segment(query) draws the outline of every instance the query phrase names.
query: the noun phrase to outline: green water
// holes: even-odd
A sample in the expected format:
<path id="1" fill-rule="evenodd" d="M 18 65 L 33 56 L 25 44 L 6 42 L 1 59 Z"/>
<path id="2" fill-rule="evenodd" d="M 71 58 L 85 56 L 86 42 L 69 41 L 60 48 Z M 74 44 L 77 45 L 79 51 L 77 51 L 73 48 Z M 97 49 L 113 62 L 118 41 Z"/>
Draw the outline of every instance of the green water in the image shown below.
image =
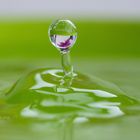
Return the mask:
<path id="1" fill-rule="evenodd" d="M 1 100 L 1 108 L 0 115 L 2 120 L 6 121 L 8 127 L 15 124 L 22 125 L 18 128 L 25 126 L 24 127 L 36 125 L 37 129 L 40 129 L 39 125 L 43 125 L 43 127 L 50 125 L 50 126 L 55 125 L 56 129 L 58 129 L 59 133 L 54 135 L 58 138 L 56 139 L 65 140 L 70 140 L 74 139 L 73 133 L 72 133 L 74 125 L 83 123 L 85 124 L 90 122 L 92 125 L 107 121 L 107 122 L 118 117 L 137 115 L 140 111 L 136 108 L 140 105 L 138 101 L 127 96 L 116 86 L 114 84 L 104 81 L 92 76 L 89 76 L 78 73 L 74 73 L 74 76 L 72 81 L 71 86 L 62 85 L 61 83 L 64 77 L 64 72 L 60 69 L 39 69 L 21 78 L 12 88 L 8 93 L 4 94 Z"/>
<path id="2" fill-rule="evenodd" d="M 11 41 L 2 41 L 1 44 L 2 48 L 1 49 L 0 74 L 1 78 L 0 82 L 1 98 L 0 105 L 1 109 L 0 114 L 1 114 L 0 127 L 0 139 L 5 140 L 23 140 L 27 139 L 56 140 L 62 139 L 85 140 L 101 139 L 114 140 L 122 139 L 124 140 L 139 139 L 139 101 L 139 73 L 140 71 L 138 53 L 139 48 L 135 47 L 139 45 L 136 34 L 135 38 L 133 32 L 136 28 L 138 35 L 139 28 L 138 24 L 131 25 L 125 24 L 113 25 L 103 24 L 93 25 L 86 23 L 90 27 L 101 27 L 105 30 L 115 30 L 114 27 L 118 28 L 113 38 L 111 34 L 109 36 L 114 39 L 121 35 L 120 30 L 125 36 L 123 40 L 132 37 L 132 40 L 127 42 L 124 41 L 122 45 L 117 47 L 120 52 L 117 59 L 111 55 L 106 57 L 98 53 L 99 49 L 95 46 L 92 50 L 94 50 L 93 55 L 96 51 L 98 58 L 93 56 L 91 51 L 89 53 L 85 53 L 86 58 L 78 57 L 77 56 L 83 56 L 85 50 L 80 49 L 80 54 L 75 53 L 77 49 L 73 50 L 74 54 L 73 60 L 75 69 L 86 74 L 82 74 L 75 72 L 77 76 L 73 82 L 72 88 L 67 90 L 60 86 L 58 81 L 61 80 L 63 75 L 60 69 L 40 69 L 33 72 L 32 73 L 28 72 L 39 67 L 52 67 L 54 66 L 59 67 L 59 61 L 51 57 L 49 47 L 46 48 L 46 52 L 41 50 L 36 52 L 38 58 L 35 59 L 35 54 L 31 54 L 32 50 L 37 50 L 33 46 L 29 47 L 33 38 L 27 41 L 26 36 L 21 35 L 20 40 L 24 42 L 18 49 L 19 42 L 14 40 L 15 35 L 10 37 L 12 37 Z M 45 24 L 40 28 L 40 24 L 18 25 L 18 26 L 18 30 L 16 24 L 6 25 L 2 29 L 6 39 L 8 35 L 6 37 L 6 31 L 14 29 L 15 33 L 22 32 L 20 29 L 30 26 L 33 31 L 33 26 L 39 28 L 41 33 Z M 42 80 L 53 84 L 53 86 L 48 88 L 42 87 L 36 89 L 37 84 L 36 75 L 40 75 Z M 126 44 L 126 51 L 125 58 L 121 53 L 121 47 Z M 119 114 L 112 115 L 110 108 L 118 109 Z M 43 39 L 40 37 L 38 41 L 34 40 L 34 44 L 40 43 Z M 95 77 L 97 76 L 112 82 L 106 82 Z M 14 48 L 16 50 L 9 54 L 5 52 Z M 80 31 L 85 33 L 84 28 L 85 24 L 81 23 L 82 30 Z M 20 79 L 15 86 L 11 90 L 11 86 L 20 78 Z M 22 45 L 25 47 L 24 51 L 28 50 L 25 54 L 22 51 Z M 100 109 L 97 103 L 100 101 L 102 102 Z M 130 54 L 131 47 L 132 43 L 134 50 Z M 111 51 L 108 46 L 106 49 L 114 54 L 114 51 Z M 123 91 L 121 90 L 112 83 L 116 83 Z M 55 70 L 57 74 L 52 76 L 53 70 Z M 8 55 L 12 60 L 5 59 Z M 43 74 L 50 70 L 51 71 L 47 75 Z M 106 33 L 102 31 L 102 36 L 106 35 Z M 25 72 L 29 73 L 25 76 L 22 76 Z M 87 42 L 86 46 L 91 46 Z M 104 42 L 106 47 L 108 43 Z M 44 57 L 47 52 L 48 56 Z M 5 37 L 1 35 L 1 39 Z M 135 42 L 136 46 L 131 42 Z M 88 38 L 88 41 L 93 38 Z M 91 43 L 92 46 L 96 45 Z M 28 42 L 30 44 L 24 44 Z M 63 93 L 65 90 L 66 94 Z M 19 58 L 15 60 L 14 58 Z M 47 105 L 48 111 L 46 108 Z"/>
<path id="3" fill-rule="evenodd" d="M 75 77 L 73 79 L 71 86 L 67 87 L 60 84 L 63 78 L 63 71 L 56 69 L 45 69 L 41 70 L 38 70 L 21 79 L 5 96 L 5 100 L 8 105 L 15 105 L 18 107 L 14 106 L 14 113 L 11 117 L 14 117 L 15 112 L 19 117 L 40 118 L 50 120 L 58 119 L 60 121 L 66 117 L 71 118 L 78 118 L 82 117 L 86 120 L 104 118 L 106 119 L 124 115 L 127 115 L 127 111 L 129 114 L 129 106 L 132 107 L 132 105 L 138 105 L 137 101 L 124 95 L 116 86 L 110 83 L 105 82 L 96 78 L 91 78 L 85 75 L 75 73 Z M 5 112 L 12 112 L 4 109 Z M 10 110 L 13 110 L 13 108 L 10 107 Z"/>
<path id="4" fill-rule="evenodd" d="M 87 136 L 89 140 L 92 140 L 93 136 L 101 140 L 103 137 L 107 137 L 104 139 L 111 139 L 113 138 L 118 139 L 118 137 L 127 138 L 128 139 L 133 137 L 137 138 L 137 135 L 134 136 L 135 132 L 137 134 L 138 129 L 139 109 L 138 100 L 128 97 L 133 95 L 131 93 L 124 93 L 113 84 L 99 79 L 93 76 L 89 75 L 89 76 L 77 73 L 78 74 L 77 78 L 73 82 L 72 89 L 67 90 L 62 88 L 58 87 L 59 83 L 58 81 L 62 78 L 61 76 L 63 75 L 62 70 L 56 69 L 39 69 L 25 76 L 23 76 L 6 96 L 3 96 L 3 101 L 1 101 L 1 139 L 5 140 L 26 139 L 67 139 L 63 137 L 75 139 L 85 139 Z M 40 75 L 42 81 L 46 81 L 54 85 L 51 87 L 39 87 L 36 76 Z M 94 73 L 102 75 L 104 74 L 106 70 L 102 74 L 99 64 L 93 61 L 94 65 Z M 117 110 L 117 113 L 110 112 L 111 109 Z M 12 66 L 9 70 L 16 76 L 12 71 Z M 100 109 L 97 102 L 101 103 Z M 111 64 L 106 62 L 105 64 L 109 66 Z M 94 106 L 86 106 L 91 104 L 92 102 Z M 99 92 L 100 89 L 100 94 L 96 94 L 97 90 Z M 116 66 L 120 66 L 120 62 L 118 65 L 116 61 Z M 115 80 L 118 81 L 117 77 L 114 76 Z M 103 135 L 99 135 L 102 130 Z M 121 86 L 125 85 L 118 82 Z M 92 92 L 86 92 L 90 89 Z M 16 71 L 24 71 L 19 69 Z M 119 75 L 119 71 L 115 73 Z M 85 62 L 84 66 L 88 65 Z M 131 77 L 128 72 L 126 73 Z M 56 74 L 54 77 L 54 71 Z M 132 76 L 136 77 L 136 74 Z M 130 134 L 126 132 L 132 132 Z M 78 89 L 78 92 L 75 90 Z M 102 65 L 104 64 L 102 61 Z M 44 73 L 48 73 L 47 75 Z M 81 81 L 79 84 L 79 80 Z"/>

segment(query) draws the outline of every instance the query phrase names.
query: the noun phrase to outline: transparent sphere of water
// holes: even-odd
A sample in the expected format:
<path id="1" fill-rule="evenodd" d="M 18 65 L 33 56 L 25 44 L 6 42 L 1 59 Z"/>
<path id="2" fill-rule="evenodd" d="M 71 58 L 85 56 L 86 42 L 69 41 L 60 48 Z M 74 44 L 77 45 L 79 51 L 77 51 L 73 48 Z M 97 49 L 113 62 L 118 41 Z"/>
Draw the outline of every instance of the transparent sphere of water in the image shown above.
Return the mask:
<path id="1" fill-rule="evenodd" d="M 62 51 L 65 50 L 63 51 L 68 50 L 73 46 L 76 41 L 77 37 L 77 33 L 76 26 L 69 20 L 56 20 L 55 22 L 50 25 L 49 30 L 48 32 L 51 43 L 57 48 Z"/>

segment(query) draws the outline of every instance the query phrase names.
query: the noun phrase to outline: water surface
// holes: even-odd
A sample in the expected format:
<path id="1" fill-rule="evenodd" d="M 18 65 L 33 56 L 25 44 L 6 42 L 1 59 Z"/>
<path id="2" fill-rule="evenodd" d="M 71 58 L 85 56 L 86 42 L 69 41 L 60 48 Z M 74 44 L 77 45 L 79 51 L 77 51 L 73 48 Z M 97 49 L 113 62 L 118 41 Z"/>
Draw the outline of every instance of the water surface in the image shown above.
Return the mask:
<path id="1" fill-rule="evenodd" d="M 74 139 L 75 135 L 73 134 L 74 128 L 84 124 L 86 129 L 87 125 L 100 125 L 102 123 L 107 125 L 117 120 L 117 118 L 122 118 L 126 116 L 131 116 L 135 115 L 139 113 L 138 107 L 140 102 L 128 96 L 114 84 L 100 79 L 96 77 L 89 75 L 82 74 L 75 72 L 71 87 L 67 87 L 60 84 L 63 80 L 63 71 L 60 69 L 43 69 L 39 69 L 28 74 L 19 79 L 9 92 L 3 95 L 1 99 L 1 109 L 0 114 L 2 123 L 10 129 L 14 126 L 14 130 L 20 128 L 20 130 L 27 128 L 32 132 L 37 131 L 42 133 L 46 131 L 51 128 L 54 137 L 58 137 L 57 139 L 64 140 L 70 140 Z M 50 139 L 55 139 L 57 138 L 53 138 L 51 135 Z M 42 138 L 46 135 L 42 134 Z M 19 137 L 16 135 L 13 137 Z M 41 131 L 43 128 L 43 132 Z M 24 137 L 21 138 L 25 139 Z"/>

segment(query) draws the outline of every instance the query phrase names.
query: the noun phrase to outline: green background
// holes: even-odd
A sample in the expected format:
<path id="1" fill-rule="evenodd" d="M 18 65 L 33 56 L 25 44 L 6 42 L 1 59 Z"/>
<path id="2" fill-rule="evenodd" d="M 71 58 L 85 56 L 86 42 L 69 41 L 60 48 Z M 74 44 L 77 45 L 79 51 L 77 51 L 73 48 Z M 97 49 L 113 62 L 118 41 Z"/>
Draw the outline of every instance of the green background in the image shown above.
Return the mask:
<path id="1" fill-rule="evenodd" d="M 74 69 L 83 73 L 86 73 L 97 76 L 101 78 L 112 82 L 118 85 L 126 94 L 126 95 L 131 96 L 139 100 L 140 98 L 140 85 L 139 87 L 140 79 L 140 22 L 124 21 L 97 21 L 73 20 L 77 27 L 78 31 L 78 38 L 76 43 L 74 47 L 72 48 L 71 53 Z M 51 20 L 44 20 L 40 21 L 18 21 L 10 22 L 6 21 L 0 22 L 0 92 L 1 94 L 8 91 L 11 87 L 17 80 L 20 77 L 27 72 L 29 72 L 37 68 L 44 67 L 57 67 L 61 68 L 60 55 L 58 51 L 53 47 L 49 41 L 48 36 L 48 30 Z M 140 117 L 138 114 L 137 116 L 123 117 L 107 123 L 103 122 L 94 125 L 89 124 L 75 125 L 73 129 L 74 133 L 74 139 L 77 140 L 94 140 L 92 139 L 101 140 L 101 139 L 108 140 L 138 140 L 140 136 L 139 132 L 140 130 Z M 6 140 L 39 139 L 43 140 L 47 138 L 50 139 L 57 139 L 52 137 L 52 133 L 53 135 L 56 127 L 44 126 L 37 134 L 36 131 L 32 131 L 25 125 L 18 130 L 19 126 L 10 126 L 5 125 L 5 122 L 1 121 L 0 129 L 0 140 Z M 48 132 L 45 131 L 51 128 Z"/>

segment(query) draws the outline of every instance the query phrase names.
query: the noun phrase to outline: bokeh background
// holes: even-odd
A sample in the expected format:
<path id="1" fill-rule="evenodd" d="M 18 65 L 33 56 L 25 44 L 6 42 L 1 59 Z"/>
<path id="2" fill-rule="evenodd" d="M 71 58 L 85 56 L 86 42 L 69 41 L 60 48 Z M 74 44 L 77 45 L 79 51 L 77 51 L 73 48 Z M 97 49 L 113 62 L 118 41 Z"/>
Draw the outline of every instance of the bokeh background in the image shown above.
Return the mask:
<path id="1" fill-rule="evenodd" d="M 58 19 L 70 19 L 76 24 L 78 31 L 78 38 L 74 47 L 72 48 L 71 53 L 74 69 L 81 72 L 94 75 L 117 84 L 127 95 L 135 98 L 140 99 L 140 44 L 140 0 L 63 0 L 0 0 L 0 94 L 6 92 L 10 89 L 14 82 L 25 73 L 41 67 L 61 67 L 59 52 L 50 44 L 48 37 L 48 28 L 52 21 Z M 139 117 L 133 117 L 126 120 L 119 120 L 117 123 L 113 122 L 110 124 L 101 126 L 99 125 L 84 127 L 85 129 L 80 128 L 75 132 L 77 140 L 87 139 L 90 140 L 94 139 L 115 140 L 121 139 L 126 140 L 139 139 L 139 134 L 140 128 Z M 0 132 L 2 140 L 8 140 L 6 129 Z M 24 133 L 18 136 L 16 133 L 14 134 L 21 138 Z M 26 139 L 31 139 L 29 135 Z M 102 131 L 102 135 L 100 135 L 100 131 Z"/>

